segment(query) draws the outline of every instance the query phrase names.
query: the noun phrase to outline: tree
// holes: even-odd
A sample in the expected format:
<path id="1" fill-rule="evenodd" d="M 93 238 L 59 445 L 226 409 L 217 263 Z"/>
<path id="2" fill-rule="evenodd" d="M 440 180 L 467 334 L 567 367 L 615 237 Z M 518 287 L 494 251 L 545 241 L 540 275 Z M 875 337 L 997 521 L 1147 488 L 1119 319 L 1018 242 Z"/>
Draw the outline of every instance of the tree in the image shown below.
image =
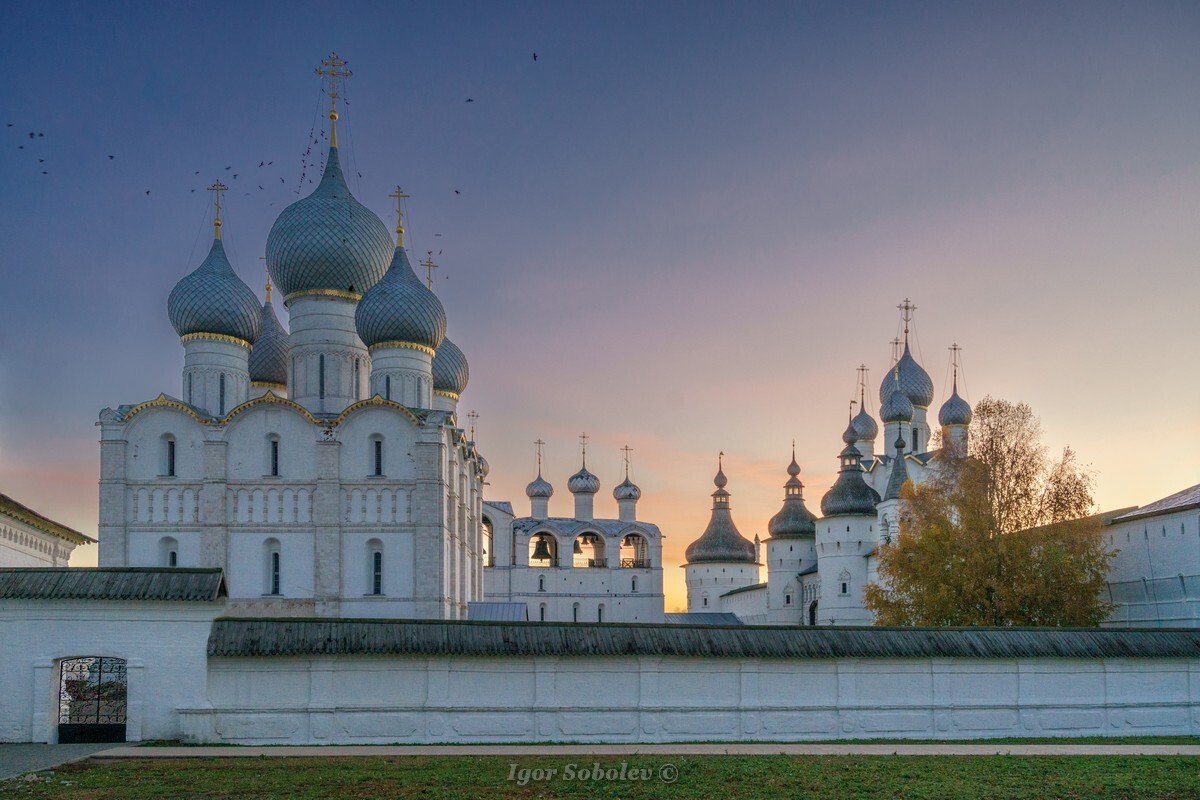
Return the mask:
<path id="1" fill-rule="evenodd" d="M 1107 617 L 1113 607 L 1100 598 L 1111 557 L 1101 541 L 1099 517 L 1086 517 L 1092 507 L 1092 476 L 1078 465 L 1073 451 L 1066 447 L 1058 460 L 1050 463 L 1041 440 L 1040 423 L 1027 405 L 987 397 L 975 407 L 966 454 L 944 446 L 929 478 L 918 486 L 908 483 L 901 492 L 898 535 L 892 544 L 879 547 L 879 583 L 866 587 L 866 604 L 881 625 L 973 625 L 1094 626 Z"/>

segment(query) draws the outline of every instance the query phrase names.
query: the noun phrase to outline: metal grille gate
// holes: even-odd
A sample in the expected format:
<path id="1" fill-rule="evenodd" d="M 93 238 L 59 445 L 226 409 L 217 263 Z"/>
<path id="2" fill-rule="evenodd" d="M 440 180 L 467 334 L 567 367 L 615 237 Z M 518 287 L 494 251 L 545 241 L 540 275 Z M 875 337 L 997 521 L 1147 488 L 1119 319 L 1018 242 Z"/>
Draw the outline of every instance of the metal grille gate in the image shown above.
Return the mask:
<path id="1" fill-rule="evenodd" d="M 83 657 L 62 660 L 60 675 L 58 743 L 95 743 L 124 742 L 126 737 L 127 679 L 126 661 L 118 658 L 104 657 Z"/>

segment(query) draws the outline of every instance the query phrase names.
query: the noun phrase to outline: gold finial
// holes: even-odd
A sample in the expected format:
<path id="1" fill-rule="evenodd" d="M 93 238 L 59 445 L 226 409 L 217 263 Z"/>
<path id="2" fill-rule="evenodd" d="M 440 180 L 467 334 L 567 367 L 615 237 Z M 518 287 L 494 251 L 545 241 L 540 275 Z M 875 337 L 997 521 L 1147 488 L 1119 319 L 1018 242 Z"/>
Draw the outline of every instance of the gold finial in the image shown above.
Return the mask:
<path id="1" fill-rule="evenodd" d="M 433 283 L 433 270 L 440 267 L 432 261 L 432 251 L 427 251 L 427 258 L 419 263 L 426 268 L 427 288 L 432 291 Z"/>
<path id="2" fill-rule="evenodd" d="M 329 118 L 331 122 L 330 139 L 331 148 L 337 148 L 336 131 L 336 122 L 338 118 L 336 102 L 338 96 L 337 85 L 338 78 L 346 79 L 353 74 L 347 67 L 347 62 L 339 59 L 336 53 L 331 53 L 329 57 L 321 62 L 322 67 L 316 69 L 315 74 L 321 78 L 330 77 L 330 87 L 329 92 L 331 103 Z"/>
<path id="3" fill-rule="evenodd" d="M 402 191 L 401 187 L 398 184 L 395 191 L 387 196 L 396 199 L 396 204 L 397 224 L 396 228 L 397 240 L 397 246 L 404 247 L 403 206 L 403 200 L 411 196 Z"/>
<path id="4" fill-rule="evenodd" d="M 208 191 L 214 192 L 215 213 L 214 222 L 214 239 L 221 240 L 221 229 L 222 223 L 220 214 L 221 210 L 220 193 L 229 189 L 217 179 L 212 186 L 208 187 Z"/>
<path id="5" fill-rule="evenodd" d="M 537 473 L 540 478 L 541 475 L 544 441 L 540 439 L 535 441 L 537 468 Z"/>
<path id="6" fill-rule="evenodd" d="M 905 298 L 904 302 L 896 307 L 902 312 L 902 319 L 904 323 L 904 343 L 907 344 L 910 324 L 913 316 L 912 312 L 918 308 L 910 302 L 908 298 Z"/>
<path id="7" fill-rule="evenodd" d="M 627 481 L 629 477 L 630 462 L 631 464 L 630 454 L 633 450 L 627 444 L 621 448 L 625 469 L 625 477 Z"/>

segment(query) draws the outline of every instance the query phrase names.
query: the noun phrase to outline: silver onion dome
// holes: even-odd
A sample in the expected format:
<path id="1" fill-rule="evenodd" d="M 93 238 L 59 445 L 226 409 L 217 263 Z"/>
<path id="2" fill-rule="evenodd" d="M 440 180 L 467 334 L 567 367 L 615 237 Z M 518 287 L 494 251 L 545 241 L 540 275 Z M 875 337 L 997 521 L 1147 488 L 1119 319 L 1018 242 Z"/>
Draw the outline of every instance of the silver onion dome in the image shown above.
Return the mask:
<path id="1" fill-rule="evenodd" d="M 469 373 L 467 361 L 461 350 L 449 338 L 444 338 L 437 348 L 432 361 L 432 371 L 433 387 L 435 391 L 449 392 L 457 396 L 461 395 L 467 386 L 469 379 Z"/>
<path id="2" fill-rule="evenodd" d="M 815 517 L 805 506 L 802 493 L 803 485 L 799 479 L 800 470 L 794 455 L 788 469 L 789 479 L 785 484 L 785 498 L 781 510 L 769 521 L 768 530 L 770 538 L 792 538 L 816 535 Z"/>
<path id="3" fill-rule="evenodd" d="M 911 422 L 914 414 L 914 406 L 908 397 L 899 389 L 894 389 L 886 399 L 881 410 L 881 418 L 885 423 L 904 422 Z"/>
<path id="4" fill-rule="evenodd" d="M 401 342 L 418 344 L 437 350 L 445 339 L 446 315 L 440 300 L 417 277 L 413 271 L 404 248 L 396 246 L 390 267 L 382 279 L 363 294 L 355 312 L 355 324 L 359 336 L 368 347 L 384 342 Z M 462 362 L 465 371 L 465 358 Z"/>
<path id="5" fill-rule="evenodd" d="M 874 419 L 869 413 L 864 406 L 853 419 L 853 424 L 857 434 L 857 441 L 864 441 L 873 442 L 877 437 L 879 430 L 878 425 Z"/>
<path id="6" fill-rule="evenodd" d="M 857 429 L 854 424 L 853 420 L 850 420 L 842 436 L 842 441 L 846 444 L 853 444 L 859 440 L 859 434 Z"/>
<path id="7" fill-rule="evenodd" d="M 237 276 L 229 262 L 220 239 L 216 237 L 207 256 L 200 266 L 180 280 L 171 291 L 168 300 L 168 318 L 180 337 L 198 333 L 228 336 L 253 344 L 261 332 L 261 313 L 257 298 L 247 285 Z"/>
<path id="8" fill-rule="evenodd" d="M 842 466 L 834 486 L 826 493 L 821 502 L 821 511 L 823 516 L 853 515 L 873 515 L 880 500 L 879 494 L 864 481 L 861 463 L 861 454 L 853 445 L 849 445 L 842 452 L 840 456 Z"/>
<path id="9" fill-rule="evenodd" d="M 588 471 L 585 466 L 568 479 L 568 489 L 573 494 L 595 494 L 599 488 L 599 481 L 598 477 Z"/>
<path id="10" fill-rule="evenodd" d="M 973 417 L 973 411 L 970 405 L 958 394 L 956 386 L 951 396 L 941 407 L 938 417 L 940 425 L 945 426 L 959 425 L 964 426 L 969 425 Z"/>
<path id="11" fill-rule="evenodd" d="M 321 182 L 310 195 L 288 206 L 275 221 L 267 239 L 267 263 L 272 278 L 286 299 L 296 292 L 327 290 L 360 294 L 376 284 L 387 271 L 393 245 L 388 229 L 378 217 L 354 198 L 346 184 L 338 159 L 337 147 L 331 147 Z"/>
<path id="12" fill-rule="evenodd" d="M 713 493 L 714 503 L 709 524 L 701 536 L 689 545 L 685 552 L 685 560 L 687 564 L 704 563 L 741 563 L 756 564 L 754 544 L 741 535 L 732 519 L 728 503 L 729 493 L 724 489 L 727 480 L 721 468 L 714 480 L 717 490 Z"/>
<path id="13" fill-rule="evenodd" d="M 482 455 L 478 455 L 479 469 L 481 477 L 485 479 L 487 478 L 490 471 L 490 466 L 486 459 Z"/>
<path id="14" fill-rule="evenodd" d="M 879 398 L 881 403 L 885 403 L 892 390 L 899 387 L 915 407 L 928 408 L 933 399 L 933 384 L 929 375 L 914 359 L 906 341 L 901 358 L 893 367 L 886 372 L 880 387 Z"/>
<path id="15" fill-rule="evenodd" d="M 632 500 L 636 501 L 640 499 L 642 493 L 639 487 L 632 483 L 627 475 L 623 482 L 619 484 L 614 488 L 613 493 L 614 499 L 619 501 L 624 500 Z"/>
<path id="16" fill-rule="evenodd" d="M 272 303 L 268 301 L 262 305 L 261 316 L 261 333 L 253 345 L 248 364 L 250 381 L 255 382 L 287 385 L 289 345 L 288 334 L 283 328 L 276 315 Z"/>
<path id="17" fill-rule="evenodd" d="M 553 494 L 553 488 L 551 484 L 544 480 L 539 470 L 537 477 L 526 486 L 526 495 L 531 498 L 550 498 Z"/>

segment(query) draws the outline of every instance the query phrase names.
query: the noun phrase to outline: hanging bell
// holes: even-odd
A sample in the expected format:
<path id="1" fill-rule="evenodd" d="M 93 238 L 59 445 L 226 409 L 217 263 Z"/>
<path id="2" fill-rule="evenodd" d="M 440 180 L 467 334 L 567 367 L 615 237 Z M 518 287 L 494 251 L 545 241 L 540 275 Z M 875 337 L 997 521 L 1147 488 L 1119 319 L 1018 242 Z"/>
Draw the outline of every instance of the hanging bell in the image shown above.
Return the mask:
<path id="1" fill-rule="evenodd" d="M 630 547 L 634 546 L 632 535 L 627 534 L 622 540 L 621 547 Z"/>
<path id="2" fill-rule="evenodd" d="M 539 536 L 536 543 L 534 551 L 531 557 L 532 560 L 551 560 L 551 555 L 546 537 Z"/>
<path id="3" fill-rule="evenodd" d="M 574 539 L 573 552 L 576 556 L 582 554 L 582 549 L 581 544 L 579 539 Z"/>

